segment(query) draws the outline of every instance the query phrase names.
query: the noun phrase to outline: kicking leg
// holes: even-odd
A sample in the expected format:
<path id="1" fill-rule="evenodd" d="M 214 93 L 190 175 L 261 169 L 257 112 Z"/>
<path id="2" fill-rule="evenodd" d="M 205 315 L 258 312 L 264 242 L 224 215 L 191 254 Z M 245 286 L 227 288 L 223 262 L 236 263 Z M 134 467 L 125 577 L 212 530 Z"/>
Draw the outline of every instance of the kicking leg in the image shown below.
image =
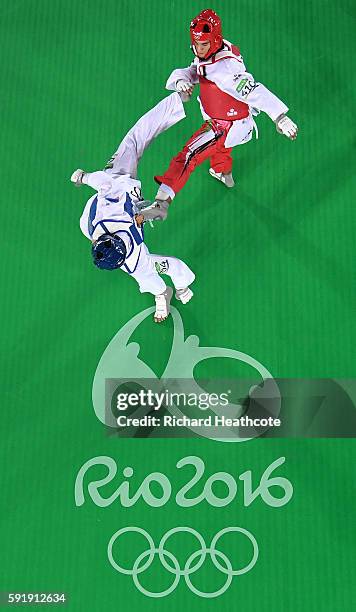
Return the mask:
<path id="1" fill-rule="evenodd" d="M 187 181 L 190 175 L 199 164 L 212 155 L 219 140 L 224 137 L 224 131 L 218 129 L 210 122 L 205 122 L 201 128 L 188 140 L 182 151 L 171 160 L 168 170 L 161 176 L 154 176 L 155 180 L 160 186 L 153 204 L 142 211 L 142 221 L 165 220 L 168 213 L 168 208 L 176 193 L 181 190 Z"/>
<path id="2" fill-rule="evenodd" d="M 181 152 L 172 159 L 167 170 L 163 175 L 155 176 L 156 182 L 163 186 L 159 189 L 169 188 L 171 194 L 176 194 L 181 190 L 196 167 L 213 154 L 216 146 L 219 141 L 224 135 L 224 131 L 214 127 L 210 122 L 205 122 L 201 128 L 190 138 L 184 146 Z"/>
<path id="3" fill-rule="evenodd" d="M 184 118 L 185 114 L 182 101 L 178 93 L 175 92 L 162 100 L 153 108 L 140 118 L 123 139 L 117 150 L 107 164 L 105 168 L 106 172 L 117 175 L 124 174 L 128 174 L 133 178 L 137 178 L 137 169 L 138 163 L 144 151 L 157 136 Z"/>

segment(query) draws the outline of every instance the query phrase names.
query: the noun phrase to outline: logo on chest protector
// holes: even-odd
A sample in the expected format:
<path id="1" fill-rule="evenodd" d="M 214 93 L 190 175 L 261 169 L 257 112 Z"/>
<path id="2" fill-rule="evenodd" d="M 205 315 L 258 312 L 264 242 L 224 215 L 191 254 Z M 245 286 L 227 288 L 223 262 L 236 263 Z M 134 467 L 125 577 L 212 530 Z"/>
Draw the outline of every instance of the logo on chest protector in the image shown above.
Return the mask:
<path id="1" fill-rule="evenodd" d="M 155 262 L 155 267 L 158 274 L 163 274 L 168 272 L 169 266 L 168 260 L 163 260 L 160 262 Z"/>

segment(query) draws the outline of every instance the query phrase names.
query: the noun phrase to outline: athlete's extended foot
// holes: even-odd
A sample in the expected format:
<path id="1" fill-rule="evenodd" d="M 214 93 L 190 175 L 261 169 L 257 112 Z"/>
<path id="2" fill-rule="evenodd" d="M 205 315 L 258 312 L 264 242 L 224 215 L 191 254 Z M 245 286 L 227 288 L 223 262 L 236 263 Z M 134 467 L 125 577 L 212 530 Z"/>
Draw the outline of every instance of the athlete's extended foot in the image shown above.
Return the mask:
<path id="1" fill-rule="evenodd" d="M 235 183 L 231 172 L 225 174 L 221 172 L 217 172 L 212 168 L 209 169 L 209 174 L 213 177 L 222 182 L 226 187 L 230 188 L 234 187 Z"/>
<path id="2" fill-rule="evenodd" d="M 170 303 L 173 293 L 172 287 L 167 287 L 164 293 L 157 296 L 155 296 L 156 308 L 154 315 L 154 320 L 156 323 L 160 323 L 166 320 L 170 313 Z"/>
<path id="3" fill-rule="evenodd" d="M 189 287 L 181 289 L 177 289 L 175 295 L 176 299 L 180 301 L 184 304 L 188 303 L 194 295 L 192 291 Z"/>

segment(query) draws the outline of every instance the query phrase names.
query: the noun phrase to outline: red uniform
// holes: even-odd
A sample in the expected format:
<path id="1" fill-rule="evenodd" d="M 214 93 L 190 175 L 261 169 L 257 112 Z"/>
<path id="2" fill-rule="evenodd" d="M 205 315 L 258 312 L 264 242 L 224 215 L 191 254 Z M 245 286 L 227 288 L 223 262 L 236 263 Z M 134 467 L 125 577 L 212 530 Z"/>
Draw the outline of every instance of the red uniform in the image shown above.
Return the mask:
<path id="1" fill-rule="evenodd" d="M 233 161 L 231 155 L 232 148 L 227 148 L 224 146 L 227 135 L 231 125 L 231 121 L 224 121 L 212 120 L 205 122 L 199 130 L 197 130 L 187 142 L 184 147 L 171 161 L 167 170 L 163 175 L 154 177 L 156 182 L 160 184 L 163 183 L 171 188 L 176 195 L 181 190 L 196 167 L 209 158 L 211 166 L 216 172 L 230 173 L 232 169 L 232 165 Z"/>
<path id="2" fill-rule="evenodd" d="M 205 123 L 186 143 L 183 149 L 171 160 L 168 170 L 162 175 L 156 176 L 154 180 L 167 186 L 173 191 L 172 196 L 180 191 L 197 165 L 201 164 L 205 159 L 210 158 L 211 168 L 217 173 L 229 174 L 232 169 L 231 151 L 233 146 L 246 143 L 251 139 L 256 126 L 252 116 L 261 110 L 266 112 L 273 121 L 282 114 L 288 112 L 288 107 L 262 84 L 255 81 L 252 75 L 247 72 L 239 48 L 222 39 L 220 18 L 213 11 L 207 8 L 192 21 L 190 30 L 193 50 L 196 54 L 195 43 L 209 40 L 210 44 L 208 56 L 203 59 L 196 57 L 193 63 L 187 68 L 174 70 L 167 81 L 166 89 L 176 89 L 178 80 L 200 85 L 200 97 L 198 98 Z"/>

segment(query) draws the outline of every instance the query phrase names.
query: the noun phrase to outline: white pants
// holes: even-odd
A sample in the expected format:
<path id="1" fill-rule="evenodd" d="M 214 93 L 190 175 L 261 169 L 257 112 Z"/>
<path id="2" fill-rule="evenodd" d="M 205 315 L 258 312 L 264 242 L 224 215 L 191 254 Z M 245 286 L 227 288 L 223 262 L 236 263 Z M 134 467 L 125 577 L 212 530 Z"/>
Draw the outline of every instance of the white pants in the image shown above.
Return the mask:
<path id="1" fill-rule="evenodd" d="M 134 126 L 129 130 L 111 159 L 109 165 L 105 171 L 109 174 L 118 175 L 130 175 L 132 179 L 137 179 L 137 169 L 139 161 L 145 150 L 149 145 L 157 136 L 186 117 L 182 101 L 178 93 L 175 92 L 162 100 L 153 108 L 140 118 Z"/>
<path id="2" fill-rule="evenodd" d="M 163 274 L 170 276 L 176 290 L 182 289 L 187 287 L 195 280 L 195 275 L 185 263 L 177 258 L 169 256 L 154 254 L 150 254 L 146 246 L 143 243 L 139 263 L 135 271 L 131 274 L 139 284 L 140 293 L 149 292 L 156 296 L 162 293 L 166 290 L 166 285 L 161 276 Z"/>

